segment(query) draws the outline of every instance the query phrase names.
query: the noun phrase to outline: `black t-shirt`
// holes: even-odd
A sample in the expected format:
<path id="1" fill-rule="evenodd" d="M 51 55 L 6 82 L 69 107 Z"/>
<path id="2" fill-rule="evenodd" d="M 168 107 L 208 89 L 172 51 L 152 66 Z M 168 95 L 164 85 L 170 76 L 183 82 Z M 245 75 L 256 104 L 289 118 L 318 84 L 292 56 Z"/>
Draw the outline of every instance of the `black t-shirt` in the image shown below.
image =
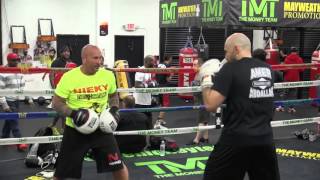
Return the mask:
<path id="1" fill-rule="evenodd" d="M 136 112 L 120 112 L 120 120 L 117 129 L 117 131 L 122 131 L 141 130 L 147 130 L 148 128 L 148 118 L 144 113 Z M 139 152 L 143 150 L 143 149 L 146 145 L 146 137 L 141 135 L 128 135 L 124 136 L 120 135 L 119 136 L 115 136 L 118 143 L 119 148 L 122 153 L 130 153 Z"/>
<path id="2" fill-rule="evenodd" d="M 273 96 L 274 98 L 273 85 L 274 81 L 272 71 L 269 65 L 261 61 L 250 58 L 243 58 L 242 60 L 226 63 L 217 74 L 214 78 L 214 85 L 212 88 L 219 92 L 226 97 L 225 102 L 227 106 L 223 118 L 224 127 L 220 138 L 219 143 L 230 145 L 246 145 L 269 144 L 273 142 L 273 138 L 272 129 L 270 123 L 273 117 Z"/>
<path id="3" fill-rule="evenodd" d="M 64 68 L 65 68 L 66 64 L 66 61 L 61 59 L 62 58 L 58 58 L 56 59 L 52 62 L 51 67 Z"/>

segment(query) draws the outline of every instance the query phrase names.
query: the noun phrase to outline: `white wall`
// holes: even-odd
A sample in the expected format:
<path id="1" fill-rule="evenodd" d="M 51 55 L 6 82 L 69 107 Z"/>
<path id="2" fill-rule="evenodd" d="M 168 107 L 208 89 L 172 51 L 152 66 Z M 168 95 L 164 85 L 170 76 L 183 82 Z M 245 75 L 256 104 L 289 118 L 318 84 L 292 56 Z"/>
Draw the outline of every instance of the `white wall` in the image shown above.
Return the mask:
<path id="1" fill-rule="evenodd" d="M 113 67 L 114 59 L 114 36 L 117 35 L 144 36 L 144 55 L 159 55 L 159 0 L 115 0 L 111 1 L 105 0 L 98 0 L 98 21 L 101 22 L 107 20 L 109 24 L 109 35 L 105 37 L 98 36 L 98 46 L 105 50 L 106 64 Z M 122 25 L 129 24 L 133 23 L 139 27 L 136 31 L 130 32 L 124 30 Z M 111 7 L 107 8 L 103 9 L 103 7 Z"/>
<path id="2" fill-rule="evenodd" d="M 95 8 L 96 8 L 95 0 L 2 0 L 2 10 L 3 34 L 2 32 L 3 42 L 2 46 L 3 50 L 3 59 L 6 60 L 5 55 L 9 52 L 8 45 L 10 43 L 9 32 L 10 25 L 24 25 L 26 29 L 27 42 L 30 46 L 29 53 L 33 56 L 33 51 L 38 33 L 38 27 L 37 22 L 38 18 L 49 18 L 53 20 L 54 30 L 55 34 L 90 34 L 90 43 L 96 43 L 96 23 L 94 20 L 96 16 Z"/>
<path id="3" fill-rule="evenodd" d="M 90 44 L 97 44 L 105 53 L 106 64 L 113 66 L 114 60 L 114 35 L 136 35 L 145 36 L 145 40 L 144 44 L 145 50 L 145 55 L 150 54 L 155 55 L 159 55 L 159 1 L 157 0 L 2 0 L 2 8 L 3 42 L 2 46 L 3 50 L 3 59 L 6 64 L 6 54 L 11 50 L 7 47 L 10 42 L 9 33 L 9 29 L 10 25 L 22 25 L 26 26 L 27 43 L 30 44 L 29 54 L 33 55 L 33 51 L 38 33 L 37 18 L 51 18 L 53 22 L 55 34 L 90 34 Z M 109 36 L 99 36 L 99 24 L 106 20 L 109 24 Z M 134 32 L 125 32 L 121 26 L 129 23 L 134 23 L 141 28 Z"/>
<path id="4" fill-rule="evenodd" d="M 144 36 L 144 55 L 159 55 L 159 0 L 2 0 L 2 19 L 3 55 L 4 65 L 6 62 L 6 54 L 11 50 L 7 48 L 10 42 L 9 35 L 9 29 L 10 25 L 23 25 L 26 27 L 27 41 L 30 45 L 29 53 L 33 56 L 33 51 L 38 33 L 37 18 L 52 18 L 54 27 L 55 34 L 90 34 L 90 43 L 98 45 L 104 53 L 105 57 L 105 64 L 111 67 L 114 63 L 114 35 L 121 35 Z M 255 29 L 253 37 L 253 48 L 264 48 L 263 31 Z M 99 36 L 99 24 L 106 21 L 109 25 L 109 34 L 106 36 Z M 133 32 L 125 31 L 122 26 L 129 23 L 133 23 L 140 28 Z"/>

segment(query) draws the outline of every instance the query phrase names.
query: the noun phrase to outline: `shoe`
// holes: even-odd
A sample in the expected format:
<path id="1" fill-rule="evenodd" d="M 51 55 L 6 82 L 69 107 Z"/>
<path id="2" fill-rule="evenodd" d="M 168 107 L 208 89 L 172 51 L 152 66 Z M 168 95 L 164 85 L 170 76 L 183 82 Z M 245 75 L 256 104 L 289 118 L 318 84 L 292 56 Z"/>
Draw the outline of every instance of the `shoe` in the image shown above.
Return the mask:
<path id="1" fill-rule="evenodd" d="M 28 145 L 26 144 L 18 144 L 17 147 L 18 151 L 23 152 L 27 150 L 28 149 Z"/>
<path id="2" fill-rule="evenodd" d="M 185 145 L 199 145 L 200 144 L 200 140 L 197 144 L 197 142 L 194 142 L 194 140 L 192 140 Z"/>
<path id="3" fill-rule="evenodd" d="M 284 112 L 285 110 L 282 106 L 278 106 L 276 109 L 277 112 Z"/>
<path id="4" fill-rule="evenodd" d="M 200 138 L 199 142 L 207 144 L 209 144 L 209 139 L 201 138 Z"/>
<path id="5" fill-rule="evenodd" d="M 160 119 L 156 120 L 156 121 L 154 125 L 154 129 L 167 129 L 167 127 L 165 127 L 166 122 L 161 119 Z"/>
<path id="6" fill-rule="evenodd" d="M 167 123 L 163 120 L 165 119 L 159 118 L 156 120 L 159 121 L 161 125 L 166 125 Z"/>
<path id="7" fill-rule="evenodd" d="M 288 113 L 296 113 L 296 110 L 293 108 L 289 108 L 288 111 Z"/>

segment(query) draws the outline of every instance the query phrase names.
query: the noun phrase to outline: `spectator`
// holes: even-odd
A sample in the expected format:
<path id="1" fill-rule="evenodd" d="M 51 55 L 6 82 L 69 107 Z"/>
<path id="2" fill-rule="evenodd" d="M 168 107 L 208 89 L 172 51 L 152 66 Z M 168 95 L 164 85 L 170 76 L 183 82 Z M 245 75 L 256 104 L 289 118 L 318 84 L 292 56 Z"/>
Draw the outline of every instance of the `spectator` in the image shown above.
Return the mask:
<path id="1" fill-rule="evenodd" d="M 140 130 L 144 130 L 148 129 L 148 118 L 144 113 L 138 112 L 120 112 L 120 121 L 117 128 L 117 131 L 121 131 Z M 146 136 L 138 135 L 129 135 L 127 136 L 115 136 L 121 153 L 134 153 L 142 151 L 145 148 L 146 144 Z M 129 95 L 125 97 L 122 99 L 123 108 L 128 109 L 134 108 L 135 106 L 135 100 L 133 96 Z"/>
<path id="2" fill-rule="evenodd" d="M 300 81 L 300 73 L 303 72 L 304 69 L 302 68 L 300 69 L 291 69 L 285 70 L 284 81 L 287 82 L 293 82 Z M 298 51 L 296 47 L 291 47 L 291 52 L 285 59 L 284 64 L 302 64 L 304 63 L 302 58 L 298 55 Z M 296 99 L 298 94 L 298 88 L 289 88 L 288 90 L 287 88 L 286 97 L 288 99 Z M 295 113 L 296 111 L 293 105 L 290 105 L 288 109 L 288 112 L 291 113 Z"/>
<path id="3" fill-rule="evenodd" d="M 170 74 L 157 74 L 156 77 L 159 87 L 167 87 L 169 86 L 169 82 L 171 79 L 172 75 Z M 159 97 L 159 102 L 162 108 L 163 107 L 168 107 L 170 103 L 169 96 L 169 94 L 160 94 Z M 168 55 L 165 55 L 164 57 L 163 64 L 159 64 L 158 67 L 159 68 L 169 68 L 171 65 L 172 60 L 172 56 Z M 156 123 L 163 125 L 166 125 L 166 121 L 164 120 L 165 112 L 160 112 Z"/>
<path id="4" fill-rule="evenodd" d="M 1 76 L 2 82 L 1 84 L 5 85 L 4 86 L 4 87 L 12 89 L 20 89 L 25 86 L 25 80 L 22 74 L 4 74 Z M 11 131 L 15 138 L 20 138 L 22 137 L 21 132 L 19 126 L 19 120 L 17 119 L 6 119 L 2 130 L 2 134 L 1 138 L 9 138 Z M 17 97 L 11 96 L 7 96 L 5 97 L 1 97 L 0 99 L 0 103 L 4 111 L 9 113 L 14 112 L 19 112 L 19 100 Z M 20 56 L 14 53 L 9 53 L 7 56 L 7 60 L 8 62 L 7 67 L 17 67 L 17 66 L 20 61 Z M 17 147 L 19 151 L 24 151 L 29 147 L 25 144 L 18 144 Z"/>
<path id="5" fill-rule="evenodd" d="M 136 72 L 135 77 L 135 88 L 152 88 L 157 87 L 157 82 L 153 80 L 152 81 L 152 77 L 151 73 Z M 135 103 L 135 107 L 138 108 L 151 108 L 152 106 L 152 98 L 151 93 L 134 93 Z M 143 69 L 146 68 L 153 68 L 155 63 L 154 57 L 150 55 L 149 55 L 144 58 L 144 65 L 145 66 L 139 67 Z M 148 117 L 148 129 L 152 129 L 152 113 L 150 112 L 144 112 Z"/>

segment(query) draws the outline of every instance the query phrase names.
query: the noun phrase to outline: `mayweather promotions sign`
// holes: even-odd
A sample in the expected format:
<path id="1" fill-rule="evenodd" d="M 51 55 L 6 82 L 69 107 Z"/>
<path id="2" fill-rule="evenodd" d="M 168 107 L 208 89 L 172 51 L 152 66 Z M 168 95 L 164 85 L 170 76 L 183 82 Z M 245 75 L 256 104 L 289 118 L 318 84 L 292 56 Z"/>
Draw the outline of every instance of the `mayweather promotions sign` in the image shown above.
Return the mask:
<path id="1" fill-rule="evenodd" d="M 224 25 L 247 26 L 258 27 L 262 26 L 281 27 L 320 27 L 320 0 L 160 0 L 160 27 L 188 27 L 197 26 L 212 27 Z"/>

